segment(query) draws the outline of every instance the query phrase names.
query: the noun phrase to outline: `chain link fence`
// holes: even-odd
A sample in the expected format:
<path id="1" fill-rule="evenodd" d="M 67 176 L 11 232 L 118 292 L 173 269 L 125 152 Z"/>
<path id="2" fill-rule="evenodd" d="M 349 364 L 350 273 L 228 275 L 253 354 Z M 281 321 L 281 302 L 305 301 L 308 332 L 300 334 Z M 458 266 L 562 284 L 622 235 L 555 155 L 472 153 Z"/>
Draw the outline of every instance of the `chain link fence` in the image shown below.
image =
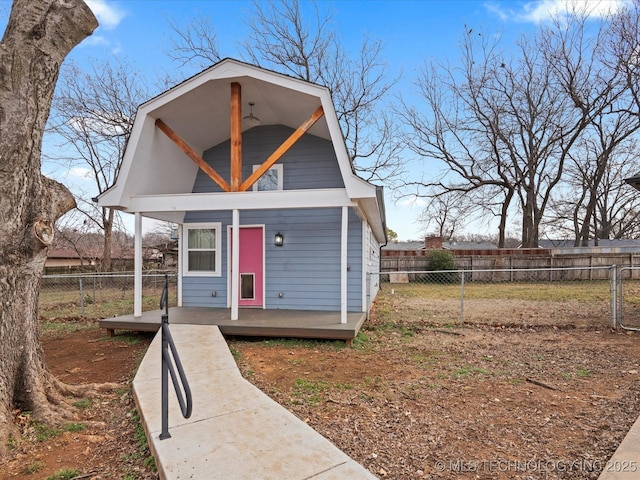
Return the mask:
<path id="1" fill-rule="evenodd" d="M 39 300 L 39 314 L 41 318 L 51 320 L 65 318 L 89 318 L 100 319 L 133 313 L 134 293 L 134 274 L 130 272 L 118 272 L 116 273 L 91 273 L 60 275 L 43 275 L 41 282 Z M 152 271 L 144 272 L 142 277 L 143 295 L 143 310 L 154 310 L 159 308 L 159 302 L 164 284 L 165 274 L 169 279 L 169 303 L 171 307 L 177 304 L 177 277 L 175 269 L 170 271 Z"/>
<path id="2" fill-rule="evenodd" d="M 618 321 L 620 326 L 625 329 L 629 330 L 640 331 L 640 267 L 633 266 L 620 268 L 618 286 L 619 284 Z"/>
<path id="3" fill-rule="evenodd" d="M 517 325 L 525 327 L 540 325 L 564 325 L 604 327 L 620 325 L 624 328 L 640 329 L 640 268 L 623 267 L 618 273 L 615 266 L 604 267 L 426 271 L 380 272 L 370 274 L 369 285 L 379 285 L 380 289 L 373 306 L 376 313 L 377 322 L 401 324 L 423 323 L 445 326 L 465 323 L 495 325 Z M 92 318 L 99 319 L 133 313 L 134 275 L 130 272 L 42 276 L 39 303 L 40 316 L 45 319 L 78 318 Z M 166 274 L 169 278 L 169 305 L 177 305 L 177 277 L 175 271 L 150 271 L 143 274 L 143 310 L 157 310 Z"/>
<path id="4" fill-rule="evenodd" d="M 601 328 L 616 325 L 617 306 L 617 275 L 615 266 L 608 267 L 470 270 L 381 272 L 371 274 L 370 283 L 381 287 L 373 307 L 378 322 L 410 326 L 417 323 L 445 326 L 465 323 L 501 326 L 518 326 L 527 327 L 544 325 L 561 326 L 593 326 Z M 640 292 L 640 279 L 634 285 Z"/>

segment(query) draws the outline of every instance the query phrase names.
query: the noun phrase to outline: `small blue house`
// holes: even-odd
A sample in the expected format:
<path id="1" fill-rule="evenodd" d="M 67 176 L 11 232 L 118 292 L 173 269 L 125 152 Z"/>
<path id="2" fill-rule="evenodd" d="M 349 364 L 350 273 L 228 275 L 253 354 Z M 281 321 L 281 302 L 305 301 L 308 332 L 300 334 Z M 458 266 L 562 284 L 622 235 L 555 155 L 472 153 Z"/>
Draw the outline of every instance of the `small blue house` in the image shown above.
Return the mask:
<path id="1" fill-rule="evenodd" d="M 379 270 L 380 247 L 387 242 L 382 188 L 368 183 L 354 173 L 330 95 L 327 88 L 227 58 L 140 106 L 115 185 L 99 197 L 99 205 L 113 207 L 135 215 L 136 261 L 134 318 L 142 315 L 142 216 L 179 224 L 178 306 L 229 309 L 230 320 L 236 320 L 244 308 L 337 312 L 336 321 L 345 324 L 348 312 L 366 312 L 378 290 L 377 279 L 370 282 L 367 273 Z"/>

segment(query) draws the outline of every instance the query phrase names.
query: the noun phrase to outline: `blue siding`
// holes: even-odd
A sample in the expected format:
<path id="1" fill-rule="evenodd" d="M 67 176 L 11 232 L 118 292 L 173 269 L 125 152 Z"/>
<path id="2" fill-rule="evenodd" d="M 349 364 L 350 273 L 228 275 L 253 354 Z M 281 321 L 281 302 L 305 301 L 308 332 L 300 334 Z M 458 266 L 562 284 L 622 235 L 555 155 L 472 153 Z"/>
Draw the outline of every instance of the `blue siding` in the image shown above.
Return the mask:
<path id="1" fill-rule="evenodd" d="M 201 277 L 183 276 L 183 287 L 182 294 L 184 306 L 227 308 L 227 281 L 226 276 L 218 277 Z M 212 292 L 216 292 L 216 297 L 212 296 Z"/>
<path id="2" fill-rule="evenodd" d="M 340 260 L 341 208 L 321 208 L 316 209 L 253 210 L 240 212 L 240 225 L 265 225 L 265 295 L 266 309 L 340 310 Z M 326 140 L 306 134 L 277 162 L 283 165 L 283 189 L 288 190 L 330 188 L 345 188 L 332 144 Z M 222 222 L 222 277 L 183 277 L 183 306 L 198 306 L 226 307 L 228 251 L 227 227 L 232 221 L 230 211 L 218 212 L 187 212 L 184 222 Z M 293 130 L 280 124 L 253 128 L 243 133 L 243 178 L 247 178 L 253 171 L 253 165 L 259 165 L 290 136 Z M 348 311 L 362 311 L 362 221 L 350 210 L 348 242 Z M 225 179 L 230 179 L 230 142 L 226 141 L 204 152 L 203 158 Z M 222 190 L 203 172 L 199 170 L 193 189 L 193 193 L 218 192 Z M 277 232 L 281 232 L 285 238 L 283 247 L 275 247 L 272 240 Z"/>
<path id="3" fill-rule="evenodd" d="M 283 165 L 283 187 L 286 190 L 298 189 L 345 188 L 332 144 L 326 140 L 307 134 L 295 143 L 292 147 L 277 163 Z M 253 165 L 260 165 L 280 146 L 282 142 L 290 136 L 293 130 L 287 127 L 278 125 L 253 128 L 243 133 L 242 155 L 243 159 L 243 179 L 247 178 L 253 171 Z M 203 157 L 222 177 L 229 181 L 230 175 L 230 142 L 226 141 L 204 152 Z M 193 190 L 194 193 L 218 192 L 222 190 L 205 173 L 200 170 L 197 175 Z"/>
<path id="4" fill-rule="evenodd" d="M 256 210 L 240 212 L 240 225 L 265 224 L 266 309 L 340 310 L 340 254 L 341 208 L 323 208 L 319 209 Z M 227 226 L 231 221 L 231 212 L 190 212 L 184 222 L 222 222 L 222 277 L 183 277 L 183 306 L 226 306 L 227 273 Z M 350 210 L 348 232 L 348 311 L 362 311 L 362 222 L 354 212 Z M 284 235 L 284 247 L 273 246 L 273 238 L 278 231 Z M 213 289 L 218 293 L 216 297 L 210 296 Z"/>

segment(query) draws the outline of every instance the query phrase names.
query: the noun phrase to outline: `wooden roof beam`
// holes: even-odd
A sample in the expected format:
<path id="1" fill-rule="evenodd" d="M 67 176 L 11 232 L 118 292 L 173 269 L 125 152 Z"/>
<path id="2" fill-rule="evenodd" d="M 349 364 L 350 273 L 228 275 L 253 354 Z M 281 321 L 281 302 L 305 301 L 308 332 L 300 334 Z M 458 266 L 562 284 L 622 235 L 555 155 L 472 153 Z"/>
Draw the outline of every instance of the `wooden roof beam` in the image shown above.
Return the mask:
<path id="1" fill-rule="evenodd" d="M 230 185 L 194 150 L 177 134 L 166 124 L 160 119 L 156 119 L 155 125 L 185 153 L 202 170 L 224 191 L 229 192 L 231 189 Z"/>
<path id="2" fill-rule="evenodd" d="M 240 191 L 246 191 L 261 177 L 299 140 L 324 114 L 322 106 L 319 106 L 283 143 L 243 182 L 240 186 Z"/>
<path id="3" fill-rule="evenodd" d="M 240 191 L 242 180 L 242 120 L 241 97 L 241 85 L 234 81 L 231 85 L 230 114 L 230 138 L 231 150 L 230 155 L 231 191 L 235 192 Z"/>

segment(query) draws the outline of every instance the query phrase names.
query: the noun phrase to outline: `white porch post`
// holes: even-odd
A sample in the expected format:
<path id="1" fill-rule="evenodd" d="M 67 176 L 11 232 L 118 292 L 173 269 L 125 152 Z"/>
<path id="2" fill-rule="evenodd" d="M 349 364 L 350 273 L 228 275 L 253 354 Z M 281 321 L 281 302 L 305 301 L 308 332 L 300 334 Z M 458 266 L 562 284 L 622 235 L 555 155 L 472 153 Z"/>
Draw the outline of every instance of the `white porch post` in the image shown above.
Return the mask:
<path id="1" fill-rule="evenodd" d="M 239 297 L 238 293 L 239 289 L 239 215 L 239 209 L 234 209 L 232 217 L 232 237 L 231 246 L 232 250 L 231 267 L 231 320 L 238 320 L 238 303 Z"/>
<path id="2" fill-rule="evenodd" d="M 348 207 L 344 206 L 342 208 L 341 248 L 341 324 L 347 324 L 347 251 L 348 229 Z"/>
<path id="3" fill-rule="evenodd" d="M 362 260 L 361 258 L 362 266 L 362 312 L 368 312 L 368 307 L 367 303 L 369 291 L 367 287 L 368 274 L 369 270 L 369 242 L 368 244 L 369 234 L 368 223 L 363 219 L 361 220 L 362 242 Z"/>
<path id="4" fill-rule="evenodd" d="M 177 285 L 177 306 L 182 308 L 182 295 L 183 261 L 183 257 L 184 253 L 182 247 L 183 249 L 183 224 L 179 224 L 177 231 L 178 252 Z"/>
<path id="5" fill-rule="evenodd" d="M 134 217 L 135 217 L 134 221 L 135 225 L 134 240 L 134 317 L 138 317 L 142 316 L 142 265 L 143 261 L 142 248 L 142 217 L 140 212 L 135 212 Z"/>

